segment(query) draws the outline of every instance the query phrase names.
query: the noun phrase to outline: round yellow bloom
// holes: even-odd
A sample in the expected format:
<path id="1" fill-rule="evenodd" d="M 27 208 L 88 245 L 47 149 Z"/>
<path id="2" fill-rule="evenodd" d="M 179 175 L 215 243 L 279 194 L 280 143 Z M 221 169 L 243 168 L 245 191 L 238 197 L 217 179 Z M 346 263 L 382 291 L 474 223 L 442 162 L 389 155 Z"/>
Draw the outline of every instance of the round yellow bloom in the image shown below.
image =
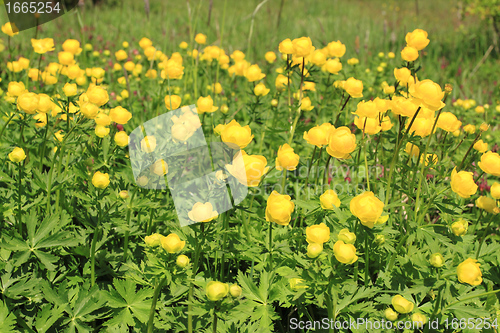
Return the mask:
<path id="1" fill-rule="evenodd" d="M 222 141 L 228 143 L 232 143 L 238 146 L 242 149 L 252 142 L 254 136 L 251 134 L 251 130 L 249 126 L 241 126 L 237 121 L 233 119 L 229 124 L 225 125 L 221 133 L 221 137 Z"/>
<path id="2" fill-rule="evenodd" d="M 430 256 L 429 261 L 432 266 L 433 266 L 438 268 L 443 266 L 444 264 L 444 259 L 441 253 L 434 253 Z"/>
<path id="3" fill-rule="evenodd" d="M 184 66 L 183 68 L 182 63 L 177 60 L 172 58 L 164 62 L 164 68 L 161 73 L 161 77 L 164 79 L 181 79 L 184 73 Z"/>
<path id="4" fill-rule="evenodd" d="M 322 244 L 326 242 L 330 239 L 330 228 L 323 223 L 319 224 L 306 227 L 306 241 L 309 243 L 315 243 Z"/>
<path id="5" fill-rule="evenodd" d="M 166 95 L 164 99 L 167 110 L 173 110 L 178 109 L 181 103 L 181 97 L 177 95 Z"/>
<path id="6" fill-rule="evenodd" d="M 208 222 L 213 220 L 218 217 L 218 213 L 215 209 L 214 211 L 212 204 L 209 202 L 204 203 L 198 202 L 196 203 L 195 203 L 191 211 L 189 213 L 188 211 L 188 216 L 192 221 L 197 222 Z"/>
<path id="7" fill-rule="evenodd" d="M 430 41 L 427 37 L 428 37 L 428 33 L 425 31 L 421 29 L 416 29 L 412 32 L 406 34 L 405 40 L 408 46 L 412 47 L 418 50 L 419 51 L 423 49 L 428 45 Z"/>
<path id="8" fill-rule="evenodd" d="M 414 83 L 414 80 L 410 70 L 405 67 L 401 67 L 403 68 L 395 68 L 394 71 L 394 75 L 397 81 L 401 84 L 405 86 L 410 83 Z"/>
<path id="9" fill-rule="evenodd" d="M 461 171 L 457 172 L 455 167 L 451 174 L 451 187 L 453 191 L 463 198 L 468 198 L 477 192 L 478 187 L 474 181 L 472 172 Z"/>
<path id="10" fill-rule="evenodd" d="M 468 284 L 474 286 L 480 285 L 482 282 L 482 274 L 480 269 L 480 265 L 475 259 L 469 258 L 458 265 L 457 270 L 457 275 L 459 282 Z"/>
<path id="11" fill-rule="evenodd" d="M 330 136 L 329 134 L 327 152 L 332 156 L 341 159 L 349 158 L 351 153 L 355 150 L 356 146 L 356 137 L 351 131 L 348 127 L 343 126 L 335 129 L 330 130 Z"/>
<path id="12" fill-rule="evenodd" d="M 328 136 L 331 130 L 335 129 L 334 126 L 329 123 L 325 123 L 319 126 L 318 125 L 312 128 L 308 131 L 304 132 L 303 137 L 308 143 L 316 146 L 320 148 L 328 144 Z"/>
<path id="13" fill-rule="evenodd" d="M 324 192 L 320 197 L 320 202 L 322 209 L 329 210 L 333 210 L 335 205 L 335 207 L 340 207 L 341 202 L 338 197 L 336 192 L 334 190 L 330 189 Z"/>
<path id="14" fill-rule="evenodd" d="M 11 153 L 8 154 L 8 158 L 13 162 L 15 163 L 19 163 L 23 161 L 26 157 L 26 155 L 23 149 L 18 147 L 17 147 L 13 149 Z"/>
<path id="15" fill-rule="evenodd" d="M 10 37 L 12 37 L 20 33 L 15 23 L 11 22 L 7 22 L 1 27 L 1 31 Z"/>
<path id="16" fill-rule="evenodd" d="M 277 154 L 276 163 L 276 170 L 283 170 L 283 168 L 290 171 L 295 170 L 299 162 L 299 158 L 300 158 L 298 154 L 294 153 L 294 149 L 288 144 L 283 144 L 285 145 L 280 146 Z"/>
<path id="17" fill-rule="evenodd" d="M 294 52 L 293 45 L 292 41 L 288 38 L 284 40 L 279 44 L 279 51 L 283 54 L 291 54 Z"/>
<path id="18" fill-rule="evenodd" d="M 101 173 L 100 171 L 96 171 L 98 172 L 95 172 L 92 179 L 92 183 L 96 188 L 103 189 L 107 187 L 108 186 L 110 182 L 109 175 L 108 173 Z"/>
<path id="19" fill-rule="evenodd" d="M 285 226 L 288 225 L 291 219 L 291 215 L 294 211 L 295 205 L 291 200 L 291 197 L 287 195 L 280 195 L 277 191 L 273 191 L 269 197 L 267 201 L 266 212 L 265 210 L 266 221 L 272 222 L 276 222 L 277 224 Z"/>
<path id="20" fill-rule="evenodd" d="M 158 176 L 163 176 L 167 174 L 168 172 L 168 164 L 162 159 L 160 159 L 158 160 L 150 166 L 150 171 Z"/>
<path id="21" fill-rule="evenodd" d="M 162 238 L 161 241 L 161 246 L 169 253 L 176 253 L 180 251 L 184 248 L 186 242 L 185 241 L 181 241 L 178 235 L 174 233 L 172 233 L 167 236 Z"/>
<path id="22" fill-rule="evenodd" d="M 79 41 L 74 39 L 67 39 L 62 45 L 63 50 L 67 52 L 69 52 L 74 55 L 76 55 L 78 54 L 82 51 L 81 46 Z"/>
<path id="23" fill-rule="evenodd" d="M 128 55 L 126 51 L 124 50 L 117 50 L 119 51 L 115 52 L 115 57 L 117 61 L 122 61 L 128 58 Z"/>
<path id="24" fill-rule="evenodd" d="M 432 118 L 421 118 L 417 117 L 414 121 L 411 127 L 408 131 L 410 134 L 414 134 L 421 137 L 425 137 L 431 134 L 433 125 L 436 119 Z M 406 123 L 406 127 L 408 127 L 410 122 Z"/>
<path id="25" fill-rule="evenodd" d="M 363 84 L 361 80 L 358 80 L 352 77 L 349 77 L 345 82 L 343 87 L 346 92 L 353 98 L 358 98 L 363 97 Z"/>
<path id="26" fill-rule="evenodd" d="M 202 45 L 207 43 L 206 42 L 207 36 L 201 33 L 198 33 L 195 37 L 195 42 Z"/>
<path id="27" fill-rule="evenodd" d="M 341 230 L 340 231 L 338 235 L 338 240 L 340 240 L 344 242 L 346 244 L 354 244 L 354 243 L 356 240 L 356 235 L 352 232 L 348 232 L 350 231 L 346 228 L 345 228 Z"/>
<path id="28" fill-rule="evenodd" d="M 309 97 L 303 97 L 300 106 L 302 111 L 310 111 L 315 108 L 314 107 Z"/>
<path id="29" fill-rule="evenodd" d="M 84 102 L 80 107 L 80 111 L 86 118 L 91 119 L 95 119 L 99 113 L 99 109 L 96 105 L 89 102 Z M 96 121 L 97 124 L 103 126 L 107 126 L 110 124 L 110 120 L 108 124 L 107 120 L 106 122 L 99 123 L 101 122 Z M 105 116 L 109 121 L 109 118 L 106 114 Z"/>
<path id="30" fill-rule="evenodd" d="M 398 316 L 398 313 L 393 310 L 389 306 L 384 312 L 385 318 L 390 321 L 394 321 L 397 320 Z"/>
<path id="31" fill-rule="evenodd" d="M 197 101 L 197 111 L 199 114 L 206 113 L 204 112 L 210 113 L 215 112 L 218 108 L 213 105 L 213 100 L 210 95 L 206 97 L 200 97 Z"/>
<path id="32" fill-rule="evenodd" d="M 156 247 L 160 245 L 161 243 L 161 241 L 164 236 L 160 234 L 156 233 L 153 234 L 145 237 L 145 242 L 146 246 L 151 247 Z"/>
<path id="33" fill-rule="evenodd" d="M 419 156 L 420 152 L 419 147 L 409 142 L 406 144 L 405 151 L 405 152 L 413 157 L 418 156 Z"/>
<path id="34" fill-rule="evenodd" d="M 8 93 L 10 96 L 17 97 L 24 93 L 26 89 L 24 84 L 23 82 L 19 82 L 11 81 L 8 85 Z"/>
<path id="35" fill-rule="evenodd" d="M 458 237 L 462 236 L 466 234 L 468 229 L 468 221 L 464 220 L 465 219 L 461 219 L 457 221 L 453 223 L 452 222 L 451 229 L 452 233 L 456 236 Z"/>
<path id="36" fill-rule="evenodd" d="M 189 264 L 190 260 L 186 255 L 179 255 L 176 260 L 176 265 L 181 268 L 184 268 Z"/>
<path id="37" fill-rule="evenodd" d="M 34 93 L 30 92 L 26 92 L 17 97 L 17 103 L 18 109 L 19 109 L 29 114 L 34 114 L 38 107 L 39 99 L 38 95 Z"/>
<path id="38" fill-rule="evenodd" d="M 500 176 L 500 155 L 491 151 L 484 153 L 481 157 L 480 163 L 479 161 L 478 163 L 479 167 L 486 173 L 495 176 Z"/>
<path id="39" fill-rule="evenodd" d="M 74 57 L 74 56 L 72 53 L 64 51 L 58 53 L 58 59 L 60 64 L 65 65 L 70 65 L 74 63 L 75 62 Z"/>
<path id="40" fill-rule="evenodd" d="M 384 204 L 382 201 L 375 197 L 374 193 L 370 191 L 367 191 L 353 198 L 350 203 L 350 212 L 360 220 L 362 224 L 372 229 L 376 223 L 377 224 L 385 222 L 383 218 L 381 218 L 383 212 Z"/>
<path id="41" fill-rule="evenodd" d="M 52 100 L 49 95 L 43 94 L 38 94 L 38 102 L 37 111 L 41 113 L 47 113 L 51 111 L 55 106 L 55 105 L 52 101 Z"/>
<path id="42" fill-rule="evenodd" d="M 500 198 L 500 183 L 496 182 L 491 186 L 490 191 L 490 192 L 493 198 L 499 200 Z"/>
<path id="43" fill-rule="evenodd" d="M 265 56 L 266 61 L 271 64 L 275 62 L 276 58 L 276 54 L 274 52 L 270 51 L 268 52 L 266 52 L 264 58 Z"/>
<path id="44" fill-rule="evenodd" d="M 313 48 L 311 39 L 308 37 L 303 37 L 295 39 L 292 42 L 294 56 L 299 57 L 306 57 L 315 49 Z"/>
<path id="45" fill-rule="evenodd" d="M 31 43 L 35 53 L 41 54 L 45 54 L 47 52 L 52 51 L 55 49 L 54 44 L 54 40 L 51 38 L 46 38 L 42 39 L 31 39 Z"/>
<path id="46" fill-rule="evenodd" d="M 357 104 L 357 108 L 355 114 L 361 117 L 376 118 L 378 118 L 379 114 L 379 110 L 376 103 L 373 101 L 362 101 Z"/>
<path id="47" fill-rule="evenodd" d="M 156 147 L 157 143 L 156 138 L 153 136 L 145 136 L 143 140 L 141 140 L 141 150 L 147 153 L 150 153 L 154 151 Z"/>
<path id="48" fill-rule="evenodd" d="M 405 299 L 402 295 L 397 295 L 392 298 L 392 299 L 391 303 L 396 311 L 402 314 L 404 314 L 408 313 L 412 311 L 414 307 L 414 303 Z"/>
<path id="49" fill-rule="evenodd" d="M 107 136 L 110 132 L 110 129 L 107 127 L 99 125 L 98 124 L 95 128 L 95 133 L 98 137 L 103 138 Z"/>
<path id="50" fill-rule="evenodd" d="M 124 200 L 128 198 L 129 198 L 129 194 L 127 190 L 123 190 L 119 192 L 119 194 L 120 198 Z"/>
<path id="51" fill-rule="evenodd" d="M 91 84 L 87 90 L 86 94 L 90 102 L 100 107 L 107 103 L 109 100 L 109 96 L 106 90 L 100 86 L 92 85 Z"/>
<path id="52" fill-rule="evenodd" d="M 431 80 L 426 79 L 422 81 L 417 82 L 409 87 L 409 92 L 416 102 L 418 102 L 432 111 L 436 111 L 444 107 L 445 105 L 442 101 L 445 94 L 439 85 Z"/>
<path id="53" fill-rule="evenodd" d="M 77 93 L 77 86 L 76 84 L 66 83 L 63 88 L 63 91 L 66 96 L 69 97 L 75 96 Z"/>
<path id="54" fill-rule="evenodd" d="M 312 259 L 317 257 L 321 254 L 323 250 L 323 246 L 322 244 L 314 243 L 309 243 L 307 247 L 307 256 Z"/>
<path id="55" fill-rule="evenodd" d="M 241 296 L 242 292 L 242 288 L 236 284 L 234 284 L 230 286 L 229 291 L 232 297 L 237 298 Z"/>
<path id="56" fill-rule="evenodd" d="M 329 58 L 330 57 L 335 57 L 340 58 L 345 54 L 346 50 L 346 46 L 338 40 L 339 41 L 333 41 L 327 44 L 326 48 L 327 48 Z"/>
<path id="57" fill-rule="evenodd" d="M 342 70 L 342 63 L 336 58 L 332 59 L 328 59 L 324 65 L 323 65 L 322 69 L 326 71 L 331 74 L 336 74 Z"/>
<path id="58" fill-rule="evenodd" d="M 129 137 L 125 131 L 119 131 L 115 134 L 114 139 L 115 143 L 119 146 L 121 147 L 125 147 L 128 145 L 129 141 Z"/>
<path id="59" fill-rule="evenodd" d="M 352 264 L 358 260 L 358 256 L 356 254 L 356 249 L 353 244 L 345 244 L 341 239 L 334 244 L 333 249 L 334 254 L 336 259 L 340 262 L 346 264 Z"/>
<path id="60" fill-rule="evenodd" d="M 228 284 L 217 281 L 211 281 L 207 283 L 206 288 L 206 294 L 207 298 L 211 301 L 218 301 L 225 297 L 228 294 L 229 290 L 229 286 Z"/>
<path id="61" fill-rule="evenodd" d="M 419 55 L 418 50 L 413 47 L 407 46 L 401 51 L 401 56 L 403 60 L 410 62 L 412 62 L 418 59 Z"/>
<path id="62" fill-rule="evenodd" d="M 143 49 L 147 48 L 148 47 L 153 45 L 151 44 L 153 44 L 151 40 L 145 37 L 143 37 L 139 42 L 140 47 Z"/>
<path id="63" fill-rule="evenodd" d="M 124 108 L 120 106 L 117 107 L 112 109 L 111 108 L 109 115 L 112 120 L 113 121 L 118 124 L 124 125 L 125 124 L 132 118 L 132 114 L 127 110 Z"/>
<path id="64" fill-rule="evenodd" d="M 457 130 L 461 127 L 462 124 L 453 113 L 449 112 L 442 112 L 439 118 L 437 123 L 437 127 L 442 129 L 448 132 L 453 132 Z"/>
<path id="65" fill-rule="evenodd" d="M 230 174 L 234 176 L 240 183 L 249 187 L 255 187 L 259 185 L 261 179 L 264 175 L 268 171 L 269 167 L 266 167 L 267 161 L 265 157 L 260 155 L 248 155 L 243 149 L 240 154 L 244 165 L 244 169 L 241 165 L 227 164 L 226 167 Z"/>
<path id="66" fill-rule="evenodd" d="M 411 317 L 412 322 L 415 327 L 424 327 L 424 326 L 427 322 L 427 318 L 424 314 L 420 313 L 414 313 Z"/>
<path id="67" fill-rule="evenodd" d="M 500 209 L 498 208 L 495 200 L 491 198 L 484 196 L 480 196 L 475 202 L 477 207 L 486 210 L 488 213 L 497 214 L 500 212 Z"/>
<path id="68" fill-rule="evenodd" d="M 252 65 L 246 69 L 245 76 L 249 82 L 252 82 L 257 81 L 262 79 L 266 76 L 263 72 L 262 74 L 260 67 L 256 64 L 255 64 L 253 65 Z"/>
<path id="69" fill-rule="evenodd" d="M 485 153 L 488 149 L 488 143 L 483 142 L 483 140 L 478 140 L 473 146 L 473 148 L 481 153 Z"/>
<path id="70" fill-rule="evenodd" d="M 262 97 L 267 95 L 270 91 L 270 89 L 266 87 L 264 83 L 258 83 L 254 88 L 254 93 L 256 96 L 260 96 Z"/>

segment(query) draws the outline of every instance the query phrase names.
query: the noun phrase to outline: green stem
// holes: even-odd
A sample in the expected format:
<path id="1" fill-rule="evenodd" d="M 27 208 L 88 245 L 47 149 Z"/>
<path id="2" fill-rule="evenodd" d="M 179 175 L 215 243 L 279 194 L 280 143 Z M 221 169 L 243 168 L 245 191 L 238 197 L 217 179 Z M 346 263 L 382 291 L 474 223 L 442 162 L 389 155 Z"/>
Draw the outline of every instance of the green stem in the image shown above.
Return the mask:
<path id="1" fill-rule="evenodd" d="M 271 220 L 269 223 L 269 269 L 272 270 L 273 270 L 273 255 L 272 246 L 273 242 L 272 235 L 273 223 Z"/>
<path id="2" fill-rule="evenodd" d="M 292 125 L 290 137 L 288 143 L 290 145 L 291 145 L 297 124 L 301 114 L 301 106 L 303 95 L 303 85 L 304 77 L 305 63 L 305 59 L 304 57 L 302 63 L 301 80 L 299 88 L 299 107 L 294 121 Z"/>
<path id="3" fill-rule="evenodd" d="M 364 280 L 365 286 L 368 286 L 369 278 L 369 250 L 368 237 L 368 233 L 366 233 L 365 238 L 365 282 Z"/>
<path id="4" fill-rule="evenodd" d="M 95 251 L 98 235 L 99 237 L 99 233 L 100 229 L 99 226 L 95 229 L 91 244 L 90 256 L 91 260 L 91 286 L 94 286 L 96 278 L 95 277 Z"/>
<path id="5" fill-rule="evenodd" d="M 127 206 L 127 215 L 126 213 L 127 228 L 128 228 L 125 234 L 124 243 L 124 247 L 123 252 L 124 250 L 123 257 L 123 262 L 126 262 L 127 258 L 128 246 L 130 230 L 131 213 L 131 209 Z"/>
<path id="6" fill-rule="evenodd" d="M 18 210 L 18 231 L 21 237 L 22 237 L 23 232 L 22 217 L 22 201 L 21 203 L 22 197 L 22 182 L 23 162 L 20 162 L 18 168 L 19 173 L 18 182 Z"/>
<path id="7" fill-rule="evenodd" d="M 154 328 L 154 320 L 156 308 L 157 301 L 160 294 L 163 286 L 166 281 L 167 277 L 164 277 L 155 288 L 152 302 L 150 310 L 149 318 L 147 328 L 147 333 L 152 333 Z"/>
<path id="8" fill-rule="evenodd" d="M 0 132 L 0 140 L 6 128 L 10 122 L 14 117 L 17 114 L 13 112 L 10 117 L 9 117 L 7 121 L 2 128 L 2 130 Z"/>
<path id="9" fill-rule="evenodd" d="M 482 238 L 477 251 L 476 254 L 476 259 L 480 258 L 479 257 L 480 251 L 484 242 L 487 237 L 487 234 L 490 226 L 492 222 L 495 215 L 496 214 L 491 214 L 491 217 L 489 222 L 486 227 L 482 236 Z"/>
<path id="10" fill-rule="evenodd" d="M 456 301 L 446 306 L 445 309 L 447 309 L 452 306 L 456 304 L 464 302 L 468 300 L 482 297 L 487 296 L 500 292 L 500 289 L 496 289 L 498 290 L 495 290 L 479 294 L 480 295 L 475 295 L 467 297 L 464 298 Z"/>

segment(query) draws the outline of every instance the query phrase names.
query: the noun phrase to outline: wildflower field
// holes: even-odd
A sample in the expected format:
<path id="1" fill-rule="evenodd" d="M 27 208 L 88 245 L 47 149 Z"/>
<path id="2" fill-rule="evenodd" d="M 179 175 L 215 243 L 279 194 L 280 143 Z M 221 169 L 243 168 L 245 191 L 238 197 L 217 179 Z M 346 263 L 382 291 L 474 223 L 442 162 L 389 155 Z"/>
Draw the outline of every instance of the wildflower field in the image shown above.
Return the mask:
<path id="1" fill-rule="evenodd" d="M 4 0 L 0 17 L 0 332 L 498 332 L 500 309 L 500 154 L 500 90 L 497 83 L 500 77 L 500 0 L 430 1 L 265 0 L 247 1 L 208 0 L 162 1 L 103 0 L 94 5 L 89 0 L 48 23 L 22 30 L 6 15 L 16 1 Z"/>

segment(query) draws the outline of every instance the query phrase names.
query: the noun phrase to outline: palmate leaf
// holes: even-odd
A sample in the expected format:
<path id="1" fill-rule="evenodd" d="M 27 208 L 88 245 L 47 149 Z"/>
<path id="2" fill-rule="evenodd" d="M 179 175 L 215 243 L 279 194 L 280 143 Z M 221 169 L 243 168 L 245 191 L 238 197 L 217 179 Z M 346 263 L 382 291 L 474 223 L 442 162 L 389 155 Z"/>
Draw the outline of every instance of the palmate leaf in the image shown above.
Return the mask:
<path id="1" fill-rule="evenodd" d="M 36 318 L 35 325 L 37 332 L 42 333 L 47 332 L 57 320 L 59 320 L 60 316 L 64 311 L 64 306 L 53 306 L 46 304 L 44 304 L 41 309 L 37 314 Z"/>
<path id="2" fill-rule="evenodd" d="M 114 289 L 111 289 L 106 295 L 106 300 L 109 307 L 116 309 L 114 312 L 113 318 L 106 323 L 106 325 L 113 326 L 118 324 L 121 322 L 125 322 L 130 326 L 134 326 L 134 317 L 144 324 L 149 320 L 149 313 L 151 306 L 153 290 L 149 288 L 145 288 L 139 289 L 136 293 L 137 285 L 131 280 L 114 279 L 113 283 Z"/>
<path id="3" fill-rule="evenodd" d="M 17 332 L 14 328 L 15 322 L 16 322 L 16 318 L 13 313 L 9 313 L 9 311 L 7 307 L 3 301 L 1 302 L 0 303 L 0 332 L 4 333 Z"/>

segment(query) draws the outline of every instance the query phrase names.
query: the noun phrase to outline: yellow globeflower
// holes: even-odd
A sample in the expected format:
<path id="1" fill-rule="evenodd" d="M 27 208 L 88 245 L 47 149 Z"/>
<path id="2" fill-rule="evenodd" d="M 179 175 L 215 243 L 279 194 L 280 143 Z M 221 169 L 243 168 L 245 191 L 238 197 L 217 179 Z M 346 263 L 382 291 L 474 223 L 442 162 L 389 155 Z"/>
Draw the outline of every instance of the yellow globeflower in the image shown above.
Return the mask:
<path id="1" fill-rule="evenodd" d="M 363 97 L 363 84 L 361 80 L 358 80 L 352 77 L 349 77 L 345 82 L 343 87 L 346 92 L 353 98 L 358 98 Z"/>
<path id="2" fill-rule="evenodd" d="M 128 145 L 129 141 L 129 137 L 125 131 L 119 131 L 115 134 L 114 139 L 115 142 L 118 146 L 123 147 L 124 147 Z"/>
<path id="3" fill-rule="evenodd" d="M 314 243 L 309 243 L 307 247 L 307 256 L 312 259 L 318 257 L 321 253 L 323 250 L 323 246 L 322 244 Z"/>
<path id="4" fill-rule="evenodd" d="M 336 207 L 340 207 L 341 202 L 338 197 L 336 192 L 334 190 L 330 189 L 324 192 L 320 197 L 320 202 L 322 209 L 329 210 L 333 210 L 335 206 Z"/>
<path id="5" fill-rule="evenodd" d="M 92 184 L 97 188 L 102 189 L 106 188 L 109 184 L 110 183 L 109 174 L 107 173 L 102 173 L 99 171 L 97 171 L 93 176 L 92 180 Z"/>
<path id="6" fill-rule="evenodd" d="M 184 268 L 189 264 L 190 260 L 186 255 L 179 255 L 176 260 L 176 265 L 181 268 Z"/>
<path id="7" fill-rule="evenodd" d="M 273 191 L 269 197 L 267 201 L 266 212 L 265 210 L 266 221 L 273 222 L 284 226 L 288 225 L 291 219 L 291 214 L 293 213 L 295 206 L 293 202 L 291 201 L 291 197 L 287 195 L 280 195 L 277 191 Z"/>
<path id="8" fill-rule="evenodd" d="M 356 240 L 356 235 L 352 232 L 348 232 L 350 231 L 346 228 L 345 228 L 341 230 L 340 231 L 338 235 L 338 239 L 342 241 L 346 244 L 354 244 L 354 243 Z"/>
<path id="9" fill-rule="evenodd" d="M 195 37 L 195 42 L 202 45 L 205 44 L 206 44 L 207 36 L 201 33 L 198 33 Z"/>
<path id="10" fill-rule="evenodd" d="M 350 154 L 355 150 L 356 146 L 356 137 L 351 131 L 348 127 L 343 126 L 338 128 L 331 130 L 329 135 L 328 142 L 327 152 L 332 156 L 337 158 L 342 159 L 350 158 Z"/>
<path id="11" fill-rule="evenodd" d="M 345 244 L 342 240 L 338 240 L 333 247 L 333 251 L 336 259 L 340 262 L 346 264 L 352 264 L 357 261 L 358 257 L 356 254 L 356 249 L 353 244 Z"/>
<path id="12" fill-rule="evenodd" d="M 200 114 L 207 112 L 208 113 L 212 113 L 214 112 L 219 108 L 213 105 L 213 100 L 211 96 L 206 96 L 208 97 L 200 97 L 197 101 L 197 112 Z"/>
<path id="13" fill-rule="evenodd" d="M 484 153 L 481 157 L 480 163 L 479 161 L 478 163 L 479 167 L 486 173 L 495 176 L 500 176 L 500 155 L 491 151 Z"/>
<path id="14" fill-rule="evenodd" d="M 1 31 L 10 37 L 12 37 L 20 33 L 17 27 L 14 22 L 7 22 L 1 27 Z"/>
<path id="15" fill-rule="evenodd" d="M 206 290 L 206 294 L 207 298 L 211 301 L 218 301 L 225 297 L 228 294 L 229 290 L 229 286 L 228 284 L 217 281 L 211 281 L 207 283 Z"/>
<path id="16" fill-rule="evenodd" d="M 285 169 L 290 171 L 295 170 L 299 162 L 299 158 L 300 158 L 298 154 L 294 153 L 294 149 L 288 144 L 283 144 L 285 145 L 280 146 L 277 154 L 276 161 L 276 169 L 281 170 Z"/>
<path id="17" fill-rule="evenodd" d="M 241 126 L 237 121 L 233 119 L 230 123 L 224 126 L 221 132 L 221 141 L 228 143 L 232 143 L 238 146 L 242 149 L 252 142 L 254 136 L 251 134 L 251 130 L 249 126 Z"/>
<path id="18" fill-rule="evenodd" d="M 421 50 L 425 48 L 429 43 L 431 41 L 427 38 L 429 34 L 425 31 L 421 29 L 416 29 L 412 32 L 406 34 L 405 40 L 408 46 L 412 47 L 420 51 Z"/>
<path id="19" fill-rule="evenodd" d="M 55 49 L 54 44 L 54 40 L 51 38 L 46 38 L 42 39 L 31 39 L 31 43 L 35 53 L 41 54 L 45 54 L 47 52 L 52 51 Z"/>
<path id="20" fill-rule="evenodd" d="M 319 224 L 306 227 L 306 241 L 309 243 L 315 243 L 322 244 L 326 242 L 330 239 L 330 228 L 323 223 Z"/>
<path id="21" fill-rule="evenodd" d="M 480 196 L 475 202 L 477 207 L 486 210 L 488 213 L 497 214 L 500 212 L 500 208 L 497 205 L 495 200 L 491 198 L 484 196 Z"/>
<path id="22" fill-rule="evenodd" d="M 141 150 L 147 153 L 150 153 L 154 151 L 156 147 L 157 143 L 156 138 L 153 136 L 145 136 L 143 140 L 141 140 Z"/>
<path id="23" fill-rule="evenodd" d="M 243 165 L 240 165 L 240 163 L 235 163 L 226 165 L 226 168 L 232 176 L 234 176 L 240 183 L 249 187 L 255 187 L 259 185 L 261 179 L 267 172 L 269 168 L 265 165 L 267 165 L 267 161 L 265 157 L 260 155 L 248 155 L 243 149 L 237 156 L 238 158 L 240 153 Z"/>
<path id="24" fill-rule="evenodd" d="M 246 69 L 245 76 L 249 82 L 252 82 L 257 81 L 263 79 L 266 75 L 263 73 L 262 72 L 260 68 L 257 64 L 253 64 L 255 65 L 252 65 Z"/>
<path id="25" fill-rule="evenodd" d="M 155 247 L 160 246 L 161 242 L 161 240 L 164 236 L 160 234 L 156 233 L 153 234 L 145 237 L 145 242 L 146 246 L 151 247 Z"/>
<path id="26" fill-rule="evenodd" d="M 118 124 L 124 125 L 125 124 L 132 118 L 132 114 L 127 110 L 124 108 L 120 106 L 117 107 L 112 109 L 111 108 L 109 115 L 112 120 L 113 121 Z"/>
<path id="27" fill-rule="evenodd" d="M 319 126 L 318 125 L 312 128 L 308 131 L 303 133 L 303 137 L 308 143 L 316 146 L 320 148 L 328 144 L 328 138 L 330 131 L 336 129 L 333 125 L 329 123 L 325 123 Z"/>
<path id="28" fill-rule="evenodd" d="M 452 233 L 457 237 L 462 236 L 466 234 L 468 229 L 468 221 L 464 220 L 465 219 L 461 219 L 457 221 L 453 223 L 452 222 L 451 229 Z"/>
<path id="29" fill-rule="evenodd" d="M 451 174 L 451 189 L 461 197 L 466 199 L 477 192 L 478 187 L 474 181 L 472 172 L 461 171 L 457 172 L 455 167 Z"/>
<path id="30" fill-rule="evenodd" d="M 409 46 L 406 46 L 401 52 L 401 56 L 403 60 L 410 62 L 415 61 L 419 56 L 418 50 L 413 47 Z"/>
<path id="31" fill-rule="evenodd" d="M 209 202 L 204 203 L 198 202 L 196 203 L 195 203 L 191 211 L 188 212 L 188 216 L 192 221 L 197 222 L 208 222 L 213 220 L 218 217 L 218 213 L 215 209 L 214 211 L 212 204 Z"/>
<path id="32" fill-rule="evenodd" d="M 164 99 L 167 110 L 174 110 L 178 109 L 181 103 L 181 97 L 177 95 L 166 95 Z"/>
<path id="33" fill-rule="evenodd" d="M 468 284 L 474 286 L 480 285 L 482 282 L 482 274 L 480 269 L 480 265 L 475 259 L 469 258 L 458 265 L 457 270 L 457 275 L 459 282 Z"/>
<path id="34" fill-rule="evenodd" d="M 393 306 L 396 311 L 402 314 L 404 314 L 408 313 L 412 311 L 414 307 L 414 303 L 405 299 L 402 295 L 397 295 L 393 297 L 391 302 Z"/>
<path id="35" fill-rule="evenodd" d="M 161 244 L 164 249 L 169 253 L 176 253 L 180 251 L 184 248 L 186 242 L 185 241 L 181 241 L 178 235 L 174 233 L 172 233 L 167 236 L 162 238 L 161 240 Z"/>
<path id="36" fill-rule="evenodd" d="M 23 161 L 26 157 L 26 155 L 23 149 L 18 147 L 17 147 L 13 149 L 11 153 L 8 154 L 8 158 L 13 162 L 15 163 L 19 163 Z"/>
<path id="37" fill-rule="evenodd" d="M 367 191 L 353 198 L 350 203 L 350 210 L 353 215 L 360 219 L 361 223 L 369 228 L 373 228 L 375 224 L 384 223 L 387 219 L 382 216 L 384 205 L 382 201 L 375 197 L 374 193 L 370 191 L 370 192 Z"/>

